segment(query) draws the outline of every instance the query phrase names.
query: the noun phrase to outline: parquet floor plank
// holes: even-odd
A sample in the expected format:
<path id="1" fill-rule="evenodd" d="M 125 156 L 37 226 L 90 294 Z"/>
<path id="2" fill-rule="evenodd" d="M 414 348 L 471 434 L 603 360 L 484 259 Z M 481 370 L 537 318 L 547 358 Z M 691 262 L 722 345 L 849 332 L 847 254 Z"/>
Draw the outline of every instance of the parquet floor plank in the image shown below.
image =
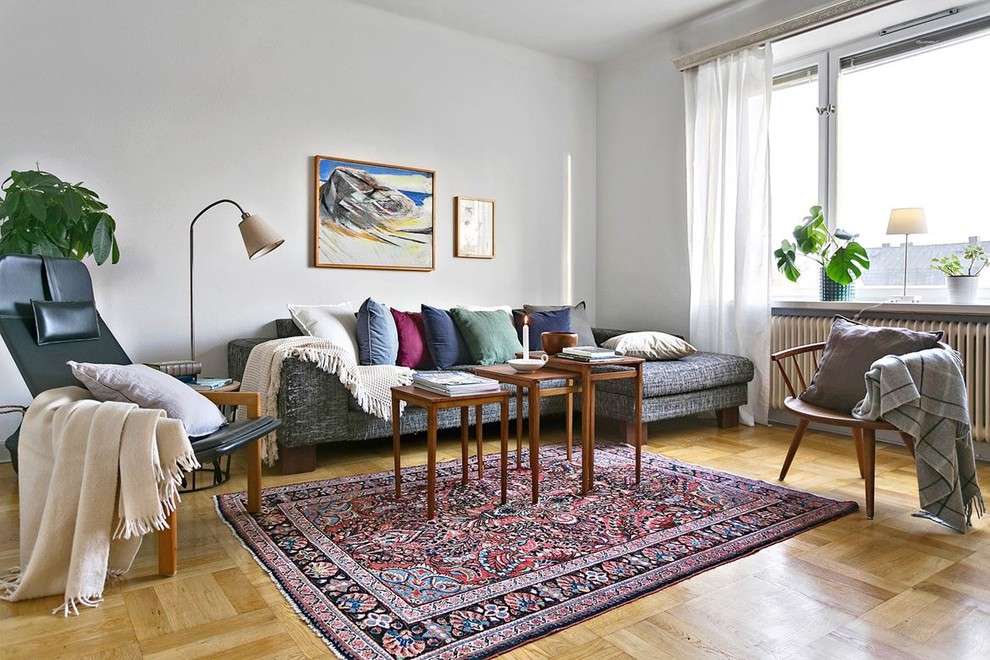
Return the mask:
<path id="1" fill-rule="evenodd" d="M 990 518 L 976 521 L 971 533 L 962 535 L 911 514 L 917 510 L 917 485 L 911 458 L 902 446 L 880 445 L 877 460 L 877 518 L 869 522 L 860 511 L 681 582 L 508 653 L 505 658 L 545 660 L 711 657 L 766 658 L 990 658 Z M 59 596 L 17 603 L 0 601 L 0 655 L 3 659 L 64 657 L 117 658 L 327 658 L 329 651 L 216 514 L 211 496 L 245 489 L 244 462 L 235 457 L 232 481 L 218 488 L 184 495 L 179 518 L 179 575 L 160 579 L 154 543 L 146 541 L 128 575 L 108 583 L 103 604 L 76 617 L 53 617 L 50 611 L 62 602 Z M 687 419 L 651 425 L 647 450 L 774 484 L 793 429 L 783 426 L 717 430 L 712 419 Z M 863 502 L 863 489 L 850 439 L 810 431 L 783 485 L 834 498 Z M 284 476 L 266 467 L 263 483 L 269 486 L 391 469 L 391 441 L 385 440 L 320 447 L 316 473 Z M 17 480 L 9 465 L 0 465 L 0 569 L 18 563 Z M 426 463 L 426 437 L 403 438 L 403 466 Z M 447 432 L 440 439 L 438 460 L 459 458 L 459 434 Z M 497 428 L 485 429 L 485 454 L 497 452 Z M 544 441 L 562 440 L 560 424 L 544 424 Z M 986 493 L 990 494 L 990 464 L 977 467 Z"/>

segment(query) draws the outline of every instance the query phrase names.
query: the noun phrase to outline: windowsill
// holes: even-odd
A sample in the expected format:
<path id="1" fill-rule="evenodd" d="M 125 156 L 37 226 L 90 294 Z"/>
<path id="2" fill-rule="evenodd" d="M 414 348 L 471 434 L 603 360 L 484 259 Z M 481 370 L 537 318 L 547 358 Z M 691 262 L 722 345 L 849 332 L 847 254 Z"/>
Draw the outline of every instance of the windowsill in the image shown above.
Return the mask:
<path id="1" fill-rule="evenodd" d="M 963 305 L 933 302 L 905 303 L 895 303 L 860 301 L 841 302 L 773 300 L 771 306 L 773 315 L 783 315 L 791 313 L 830 312 L 837 312 L 849 315 L 860 313 L 869 316 L 894 316 L 913 315 L 951 317 L 990 317 L 990 304 L 981 304 Z"/>

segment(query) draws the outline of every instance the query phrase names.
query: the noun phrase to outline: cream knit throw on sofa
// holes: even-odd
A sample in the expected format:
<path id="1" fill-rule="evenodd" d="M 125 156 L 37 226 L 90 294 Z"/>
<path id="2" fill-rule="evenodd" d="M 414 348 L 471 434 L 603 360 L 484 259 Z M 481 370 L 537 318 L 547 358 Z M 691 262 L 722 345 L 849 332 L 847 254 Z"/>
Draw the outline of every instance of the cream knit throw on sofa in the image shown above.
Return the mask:
<path id="1" fill-rule="evenodd" d="M 352 350 L 347 350 L 328 340 L 307 336 L 276 339 L 257 344 L 249 355 L 241 380 L 241 391 L 258 391 L 261 396 L 261 415 L 277 416 L 277 397 L 280 385 L 282 364 L 285 359 L 294 358 L 315 364 L 318 368 L 337 377 L 351 394 L 364 412 L 384 420 L 391 420 L 391 387 L 411 384 L 413 371 L 409 368 L 390 365 L 358 366 Z M 273 465 L 279 456 L 274 432 L 265 437 L 263 443 L 263 457 L 266 465 Z M 243 406 L 237 410 L 237 419 L 243 419 L 245 413 Z"/>
<path id="2" fill-rule="evenodd" d="M 118 575 L 129 569 L 145 533 L 166 528 L 166 515 L 176 507 L 183 472 L 199 466 L 181 421 L 166 418 L 164 411 L 141 409 L 134 404 L 94 401 L 84 388 L 66 387 L 41 392 L 28 409 L 21 426 L 19 446 L 20 567 L 0 582 L 6 600 L 14 601 L 64 593 L 64 603 L 53 612 L 78 613 L 78 605 L 97 606 L 101 601 L 107 573 Z"/>

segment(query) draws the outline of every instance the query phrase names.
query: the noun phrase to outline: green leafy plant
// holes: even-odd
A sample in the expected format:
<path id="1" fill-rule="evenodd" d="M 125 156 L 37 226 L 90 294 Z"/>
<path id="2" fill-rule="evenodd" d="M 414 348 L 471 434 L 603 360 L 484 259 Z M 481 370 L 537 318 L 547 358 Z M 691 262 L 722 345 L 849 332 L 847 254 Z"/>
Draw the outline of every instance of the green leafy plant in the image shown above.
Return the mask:
<path id="1" fill-rule="evenodd" d="M 984 248 L 980 245 L 971 244 L 964 247 L 962 259 L 969 263 L 964 266 L 957 253 L 944 257 L 931 259 L 931 267 L 942 272 L 948 276 L 977 276 L 990 262 L 990 258 L 986 254 Z"/>
<path id="2" fill-rule="evenodd" d="M 98 266 L 110 259 L 114 264 L 119 261 L 119 248 L 114 234 L 116 223 L 106 211 L 107 205 L 100 201 L 97 194 L 78 183 L 70 185 L 51 173 L 38 170 L 13 171 L 0 188 L 4 198 L 0 202 L 0 254 L 31 254 L 68 257 L 81 260 L 92 253 Z"/>
<path id="3" fill-rule="evenodd" d="M 810 207 L 810 215 L 805 217 L 802 223 L 796 226 L 792 233 L 794 242 L 785 239 L 773 254 L 777 261 L 777 267 L 791 282 L 796 282 L 802 273 L 797 262 L 798 254 L 804 255 L 819 264 L 829 278 L 839 284 L 849 284 L 862 275 L 870 266 L 869 256 L 864 248 L 854 240 L 858 235 L 837 228 L 833 233 L 827 226 L 821 205 Z"/>

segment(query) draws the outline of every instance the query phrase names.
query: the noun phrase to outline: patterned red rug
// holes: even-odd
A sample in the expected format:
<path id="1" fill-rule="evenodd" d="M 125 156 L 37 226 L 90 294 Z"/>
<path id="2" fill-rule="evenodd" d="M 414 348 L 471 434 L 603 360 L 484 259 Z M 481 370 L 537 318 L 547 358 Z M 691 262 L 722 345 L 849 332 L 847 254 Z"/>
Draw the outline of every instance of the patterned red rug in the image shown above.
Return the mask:
<path id="1" fill-rule="evenodd" d="M 460 461 L 438 464 L 437 517 L 425 522 L 425 466 L 403 469 L 403 501 L 395 502 L 393 474 L 384 472 L 264 489 L 262 513 L 254 517 L 245 512 L 245 493 L 216 496 L 218 511 L 305 619 L 335 652 L 346 658 L 413 657 L 485 657 L 500 653 L 856 510 L 855 502 L 840 502 L 644 453 L 641 485 L 633 484 L 633 450 L 625 446 L 600 446 L 596 453 L 597 488 L 591 496 L 579 496 L 580 458 L 568 464 L 558 444 L 541 449 L 541 500 L 529 505 L 529 471 L 510 469 L 509 505 L 499 506 L 498 455 L 486 456 L 486 479 L 460 486 Z"/>

